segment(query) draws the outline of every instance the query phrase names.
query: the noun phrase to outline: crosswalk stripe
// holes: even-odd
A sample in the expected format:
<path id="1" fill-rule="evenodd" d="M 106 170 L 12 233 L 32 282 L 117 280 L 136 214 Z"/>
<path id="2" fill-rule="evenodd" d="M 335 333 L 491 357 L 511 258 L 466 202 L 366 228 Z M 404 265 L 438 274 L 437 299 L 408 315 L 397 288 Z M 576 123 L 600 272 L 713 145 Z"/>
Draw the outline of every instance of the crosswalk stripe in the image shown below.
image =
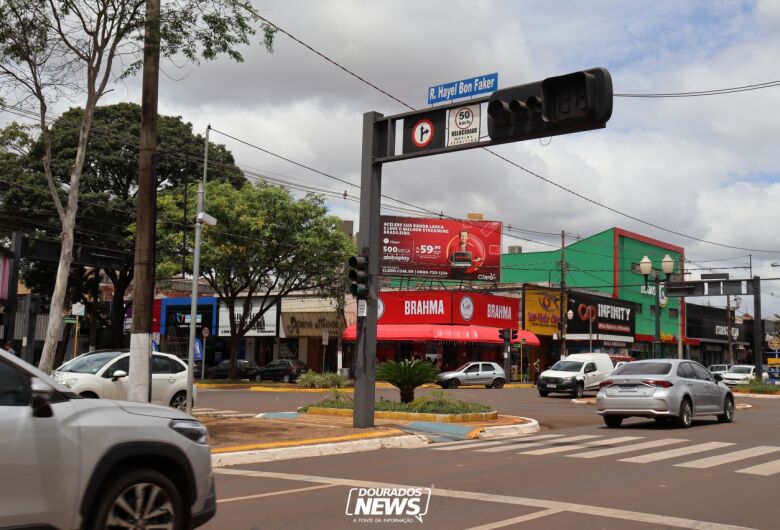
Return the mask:
<path id="1" fill-rule="evenodd" d="M 588 446 L 581 444 L 570 444 L 570 442 L 578 441 L 582 441 L 595 438 L 600 438 L 602 435 L 584 435 L 571 437 L 561 440 L 557 440 L 554 442 L 555 446 L 528 451 L 523 451 L 516 453 L 523 455 L 543 455 L 583 448 Z M 557 444 L 556 442 L 562 442 L 561 444 Z"/>
<path id="2" fill-rule="evenodd" d="M 192 411 L 197 413 L 198 412 L 205 412 L 214 411 L 218 409 L 210 408 L 193 408 Z"/>
<path id="3" fill-rule="evenodd" d="M 780 451 L 780 447 L 768 446 L 758 446 L 753 448 L 737 451 L 677 464 L 674 466 L 681 467 L 703 469 L 712 467 L 754 457 L 768 454 L 773 452 Z"/>
<path id="4" fill-rule="evenodd" d="M 687 439 L 675 439 L 661 439 L 635 444 L 618 447 L 601 449 L 566 455 L 567 457 L 580 458 L 595 458 L 649 449 L 688 441 Z"/>
<path id="5" fill-rule="evenodd" d="M 718 442 L 710 442 L 708 443 L 700 444 L 681 448 L 647 454 L 620 460 L 621 462 L 642 463 L 648 463 L 677 457 L 700 452 L 717 449 L 724 447 L 735 445 L 734 443 Z"/>
<path id="6" fill-rule="evenodd" d="M 761 464 L 738 470 L 735 472 L 741 473 L 764 476 L 769 476 L 780 472 L 780 460 L 773 460 L 775 461 L 765 462 Z"/>
<path id="7" fill-rule="evenodd" d="M 488 453 L 503 452 L 513 450 L 524 449 L 542 445 L 546 445 L 548 441 L 533 443 L 514 444 L 509 446 L 504 446 L 485 449 L 478 449 L 474 452 L 483 452 Z M 621 443 L 641 439 L 644 437 L 636 437 L 626 436 L 628 437 L 611 438 L 603 440 L 599 440 L 582 444 L 583 447 L 607 445 L 614 443 Z M 567 442 L 571 440 L 553 440 L 553 442 Z M 566 451 L 577 447 L 567 446 Z M 557 452 L 561 452 L 564 450 L 556 451 Z"/>
<path id="8" fill-rule="evenodd" d="M 469 440 L 452 442 L 438 443 L 430 449 L 444 451 L 457 450 L 474 446 L 485 447 L 506 444 L 521 440 L 534 440 L 543 438 L 556 438 L 564 436 L 559 434 L 549 434 L 551 435 L 530 436 L 526 436 L 509 439 L 507 438 L 495 441 Z"/>
<path id="9" fill-rule="evenodd" d="M 557 440 L 550 440 L 550 438 L 558 438 L 564 435 L 543 435 L 541 436 L 536 436 L 527 438 L 523 440 L 515 440 L 510 443 L 510 445 L 503 445 L 496 447 L 492 447 L 485 449 L 475 449 L 475 452 L 493 453 L 509 451 L 542 445 L 552 442 L 559 441 Z"/>

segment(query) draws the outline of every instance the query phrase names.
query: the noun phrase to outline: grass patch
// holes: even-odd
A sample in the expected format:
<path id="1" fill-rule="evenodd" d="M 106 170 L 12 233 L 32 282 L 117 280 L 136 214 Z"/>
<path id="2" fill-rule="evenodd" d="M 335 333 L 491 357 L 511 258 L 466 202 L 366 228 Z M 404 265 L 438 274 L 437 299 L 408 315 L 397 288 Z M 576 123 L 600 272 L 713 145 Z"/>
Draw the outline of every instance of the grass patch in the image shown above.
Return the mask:
<path id="1" fill-rule="evenodd" d="M 451 399 L 441 392 L 433 392 L 428 395 L 417 399 L 410 403 L 402 403 L 383 399 L 375 403 L 375 411 L 381 411 L 441 414 L 464 414 L 492 412 L 492 408 L 486 405 L 459 400 Z M 337 391 L 333 395 L 319 402 L 301 407 L 299 412 L 306 412 L 309 407 L 316 407 L 346 409 L 354 409 L 354 404 L 352 398 Z"/>
<path id="2" fill-rule="evenodd" d="M 746 385 L 738 385 L 733 388 L 737 391 L 761 394 L 773 394 L 780 393 L 780 385 L 772 385 L 761 382 L 754 381 Z"/>

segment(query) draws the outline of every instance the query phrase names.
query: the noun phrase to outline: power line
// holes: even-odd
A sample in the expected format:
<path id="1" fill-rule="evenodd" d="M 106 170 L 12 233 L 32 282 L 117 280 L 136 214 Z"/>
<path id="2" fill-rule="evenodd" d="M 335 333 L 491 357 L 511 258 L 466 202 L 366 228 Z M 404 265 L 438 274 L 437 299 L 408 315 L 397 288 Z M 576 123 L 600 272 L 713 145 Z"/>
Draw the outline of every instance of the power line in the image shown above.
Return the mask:
<path id="1" fill-rule="evenodd" d="M 775 87 L 780 85 L 780 80 L 775 80 L 756 84 L 725 88 L 718 89 L 684 92 L 648 93 L 614 93 L 614 97 L 641 98 L 668 98 L 691 97 L 709 96 L 716 95 L 729 94 Z"/>

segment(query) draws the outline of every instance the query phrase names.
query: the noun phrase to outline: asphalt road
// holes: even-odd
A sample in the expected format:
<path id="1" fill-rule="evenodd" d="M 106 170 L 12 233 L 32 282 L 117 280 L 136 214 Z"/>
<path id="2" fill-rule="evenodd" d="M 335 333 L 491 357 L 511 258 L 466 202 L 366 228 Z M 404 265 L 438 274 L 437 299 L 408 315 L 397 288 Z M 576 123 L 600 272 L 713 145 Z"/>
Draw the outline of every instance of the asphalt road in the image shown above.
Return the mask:
<path id="1" fill-rule="evenodd" d="M 496 406 L 500 412 L 534 417 L 548 427 L 538 434 L 499 441 L 482 440 L 433 445 L 416 449 L 397 449 L 249 465 L 217 470 L 218 513 L 207 529 L 301 528 L 441 528 L 640 529 L 663 528 L 780 528 L 780 515 L 775 506 L 780 479 L 780 399 L 738 398 L 738 403 L 751 404 L 752 408 L 738 410 L 734 424 L 720 424 L 713 420 L 697 420 L 692 428 L 681 430 L 638 419 L 628 420 L 621 429 L 606 429 L 591 405 L 574 405 L 569 398 L 539 398 L 533 390 L 507 389 L 490 391 L 459 389 L 456 394 Z M 391 522 L 381 515 L 352 515 L 360 488 L 413 486 L 421 489 L 422 499 L 427 499 L 427 487 L 433 490 L 422 521 L 401 515 Z M 312 396 L 289 395 L 225 396 L 222 392 L 200 396 L 221 403 L 243 397 L 260 407 L 293 403 L 296 398 L 308 403 Z"/>

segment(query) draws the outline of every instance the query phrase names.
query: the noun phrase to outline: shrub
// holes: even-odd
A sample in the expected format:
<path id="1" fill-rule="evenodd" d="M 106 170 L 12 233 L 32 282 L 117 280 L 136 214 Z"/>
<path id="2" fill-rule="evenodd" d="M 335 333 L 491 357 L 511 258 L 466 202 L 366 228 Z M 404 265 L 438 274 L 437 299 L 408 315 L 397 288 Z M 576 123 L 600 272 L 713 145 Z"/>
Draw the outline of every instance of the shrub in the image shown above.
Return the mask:
<path id="1" fill-rule="evenodd" d="M 298 380 L 298 384 L 303 388 L 341 388 L 347 385 L 347 379 L 343 376 L 339 374 L 328 372 L 321 374 L 310 370 L 310 371 L 301 375 Z"/>
<path id="2" fill-rule="evenodd" d="M 736 385 L 735 390 L 739 391 L 762 394 L 763 393 L 769 394 L 776 393 L 780 392 L 780 385 L 767 384 L 763 382 L 759 383 L 759 382 L 755 380 L 746 385 Z"/>
<path id="3" fill-rule="evenodd" d="M 430 362 L 415 360 L 404 360 L 400 362 L 390 361 L 384 362 L 377 366 L 376 373 L 377 380 L 385 381 L 396 387 L 400 390 L 401 403 L 411 403 L 414 399 L 414 389 L 428 383 L 433 383 L 437 381 L 439 372 Z"/>
<path id="4" fill-rule="evenodd" d="M 412 412 L 440 414 L 464 414 L 490 412 L 492 407 L 481 404 L 457 400 L 435 398 L 430 400 L 425 398 L 412 403 L 402 403 L 386 400 L 380 400 L 375 403 L 375 411 Z M 302 407 L 298 410 L 305 413 L 309 407 L 318 407 L 344 409 L 354 409 L 354 401 L 349 397 L 342 395 L 338 397 L 330 397 L 318 403 Z"/>

